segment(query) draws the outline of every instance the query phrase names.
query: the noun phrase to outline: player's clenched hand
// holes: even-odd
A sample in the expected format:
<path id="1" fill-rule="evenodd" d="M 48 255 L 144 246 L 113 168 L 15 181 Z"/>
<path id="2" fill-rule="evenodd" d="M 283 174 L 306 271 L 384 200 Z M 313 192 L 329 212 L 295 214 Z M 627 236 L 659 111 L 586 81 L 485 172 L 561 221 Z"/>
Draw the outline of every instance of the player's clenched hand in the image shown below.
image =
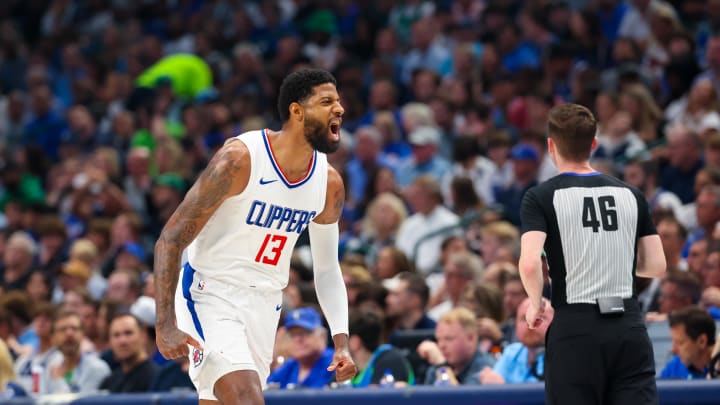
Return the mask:
<path id="1" fill-rule="evenodd" d="M 357 372 L 357 368 L 348 351 L 346 350 L 337 350 L 336 348 L 332 362 L 327 369 L 329 371 L 336 371 L 336 381 L 341 382 L 347 380 L 355 376 Z"/>
<path id="2" fill-rule="evenodd" d="M 186 333 L 180 330 L 176 327 L 172 327 L 164 330 L 157 330 L 156 339 L 157 348 L 166 359 L 170 359 L 182 357 L 188 355 L 189 351 L 188 345 L 192 346 L 202 351 L 203 349 L 201 345 L 192 337 Z"/>

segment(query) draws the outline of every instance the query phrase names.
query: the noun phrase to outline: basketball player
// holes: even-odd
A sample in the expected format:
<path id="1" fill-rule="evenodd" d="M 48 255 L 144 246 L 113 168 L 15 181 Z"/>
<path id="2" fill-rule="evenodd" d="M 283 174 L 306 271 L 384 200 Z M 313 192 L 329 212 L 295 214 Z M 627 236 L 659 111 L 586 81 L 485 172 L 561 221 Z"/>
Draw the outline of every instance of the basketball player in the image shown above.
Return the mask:
<path id="1" fill-rule="evenodd" d="M 309 228 L 317 295 L 333 336 L 335 354 L 328 370 L 335 371 L 337 381 L 343 381 L 355 376 L 356 367 L 349 354 L 347 296 L 338 261 L 338 222 L 345 198 L 342 177 L 327 163 L 326 154 L 338 149 L 340 127 L 344 110 L 340 103 L 334 77 L 325 71 L 308 69 L 290 74 L 281 84 L 278 106 L 284 124 L 280 132 L 267 130 L 246 132 L 228 141 L 215 155 L 165 226 L 156 245 L 155 258 L 157 321 L 157 347 L 166 358 L 190 357 L 190 376 L 198 391 L 200 404 L 264 404 L 262 391 L 269 373 L 275 333 L 281 309 L 282 290 L 288 283 L 290 257 L 298 237 L 304 229 Z M 182 282 L 178 283 L 182 252 L 187 247 L 187 262 L 182 267 Z"/>

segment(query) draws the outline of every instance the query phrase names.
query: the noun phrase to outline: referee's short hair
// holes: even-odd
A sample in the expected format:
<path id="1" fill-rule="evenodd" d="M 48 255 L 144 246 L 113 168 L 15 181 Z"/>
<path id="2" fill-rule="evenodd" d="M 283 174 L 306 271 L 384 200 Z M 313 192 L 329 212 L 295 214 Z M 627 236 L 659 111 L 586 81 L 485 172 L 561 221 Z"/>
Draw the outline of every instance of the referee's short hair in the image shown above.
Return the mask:
<path id="1" fill-rule="evenodd" d="M 556 145 L 558 151 L 563 158 L 573 161 L 580 162 L 588 159 L 592 148 L 592 143 L 596 135 L 597 123 L 595 118 L 590 110 L 582 105 L 569 103 L 556 106 L 551 109 L 548 114 L 548 137 L 552 138 Z"/>
<path id="2" fill-rule="evenodd" d="M 714 321 L 710 314 L 705 310 L 699 307 L 691 306 L 670 313 L 668 317 L 670 327 L 673 328 L 682 324 L 685 328 L 685 333 L 694 340 L 698 339 L 701 335 L 705 334 L 708 340 L 707 345 L 711 346 L 715 344 L 715 336 L 716 330 Z"/>

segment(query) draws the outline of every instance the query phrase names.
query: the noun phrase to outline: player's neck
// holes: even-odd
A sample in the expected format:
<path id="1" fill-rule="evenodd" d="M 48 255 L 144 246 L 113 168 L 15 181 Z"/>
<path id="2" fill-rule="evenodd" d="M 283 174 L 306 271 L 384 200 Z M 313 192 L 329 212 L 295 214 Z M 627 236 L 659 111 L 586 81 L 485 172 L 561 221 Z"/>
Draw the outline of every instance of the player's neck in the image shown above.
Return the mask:
<path id="1" fill-rule="evenodd" d="M 296 135 L 294 129 L 284 128 L 280 131 L 268 131 L 268 139 L 275 159 L 285 175 L 291 180 L 303 177 L 306 173 L 313 157 L 314 151 L 302 134 Z"/>

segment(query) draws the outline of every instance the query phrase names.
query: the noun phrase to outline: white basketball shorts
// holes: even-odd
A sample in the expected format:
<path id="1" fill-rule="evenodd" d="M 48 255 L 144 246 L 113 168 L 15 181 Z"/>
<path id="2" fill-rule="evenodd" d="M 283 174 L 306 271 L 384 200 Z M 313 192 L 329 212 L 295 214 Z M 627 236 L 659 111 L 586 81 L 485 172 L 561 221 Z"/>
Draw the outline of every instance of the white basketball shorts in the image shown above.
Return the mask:
<path id="1" fill-rule="evenodd" d="M 282 301 L 282 291 L 261 291 L 251 288 L 240 288 L 216 281 L 202 279 L 188 263 L 182 268 L 175 300 L 178 327 L 201 343 L 204 350 L 200 351 L 191 346 L 189 356 L 189 375 L 197 390 L 200 399 L 217 400 L 214 394 L 214 386 L 218 379 L 231 372 L 239 370 L 253 370 L 257 372 L 264 390 L 269 375 Z"/>

